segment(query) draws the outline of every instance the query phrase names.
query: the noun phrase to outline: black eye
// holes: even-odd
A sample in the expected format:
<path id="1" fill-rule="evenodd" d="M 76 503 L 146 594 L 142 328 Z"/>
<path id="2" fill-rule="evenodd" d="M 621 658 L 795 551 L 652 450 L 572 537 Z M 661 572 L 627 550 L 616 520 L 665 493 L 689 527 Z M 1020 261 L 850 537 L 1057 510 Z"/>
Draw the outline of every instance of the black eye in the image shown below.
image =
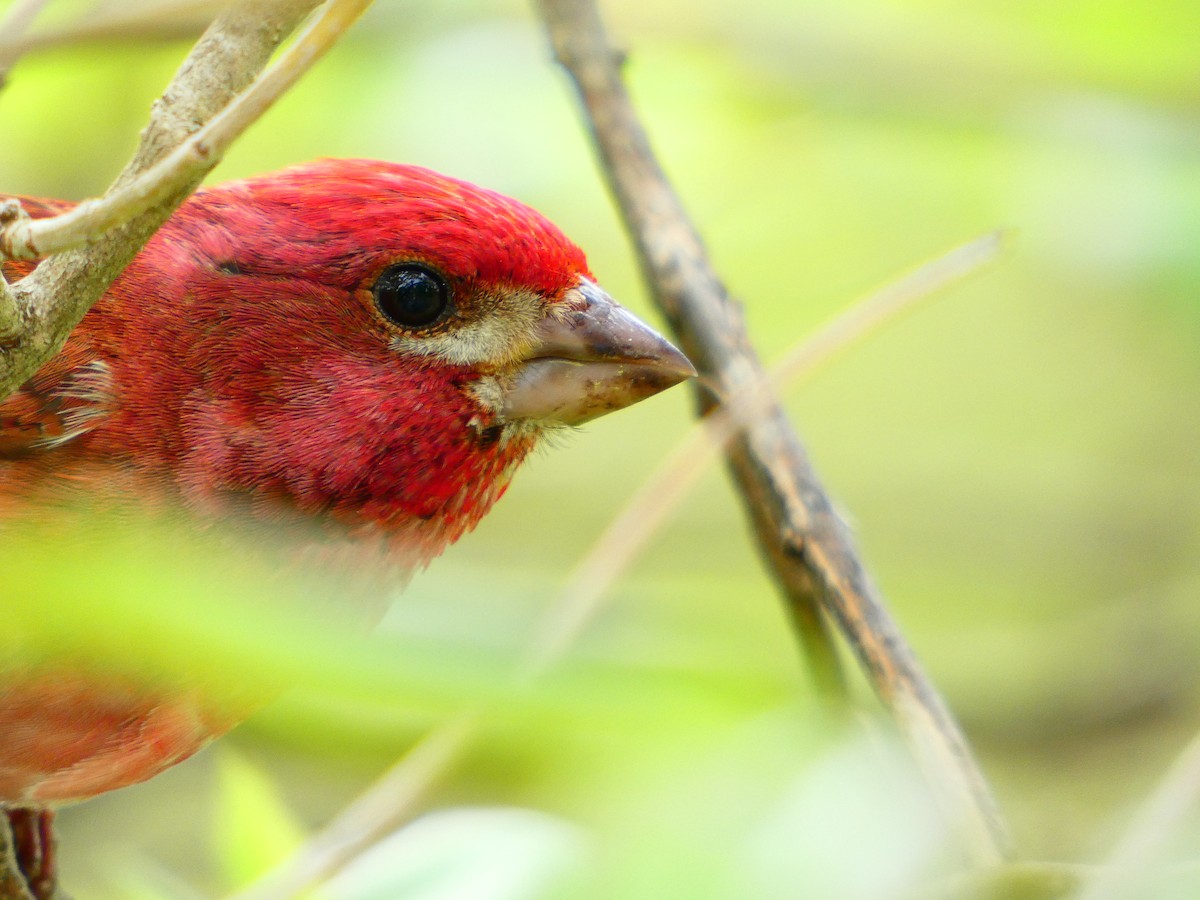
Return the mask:
<path id="1" fill-rule="evenodd" d="M 385 317 L 399 326 L 413 328 L 431 325 L 443 316 L 450 304 L 450 291 L 446 280 L 438 273 L 421 265 L 411 264 L 400 264 L 389 267 L 381 274 L 373 287 L 373 292 L 376 304 Z"/>

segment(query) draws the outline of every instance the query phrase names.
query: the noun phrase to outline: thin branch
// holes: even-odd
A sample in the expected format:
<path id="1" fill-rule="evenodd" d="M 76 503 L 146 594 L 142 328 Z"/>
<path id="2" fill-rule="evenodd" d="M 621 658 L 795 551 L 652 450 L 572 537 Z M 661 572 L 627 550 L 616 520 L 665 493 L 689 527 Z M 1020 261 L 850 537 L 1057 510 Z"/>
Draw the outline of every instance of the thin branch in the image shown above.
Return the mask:
<path id="1" fill-rule="evenodd" d="M 729 404 L 698 425 L 642 487 L 608 528 L 542 617 L 537 634 L 517 668 L 513 681 L 524 685 L 563 659 L 601 609 L 599 601 L 632 557 L 635 548 L 622 538 L 627 532 L 641 546 L 715 454 L 712 448 L 729 440 L 744 424 L 728 411 L 741 404 Z M 283 900 L 327 880 L 384 837 L 409 820 L 422 799 L 476 736 L 480 711 L 462 713 L 430 732 L 328 825 L 278 869 L 230 900 Z M 993 258 L 1000 244 L 994 233 L 959 247 L 852 307 L 786 357 L 770 378 L 775 387 L 806 374 L 837 350 L 955 279 L 965 276 Z M 755 385 L 755 393 L 771 397 L 770 386 Z M 679 478 L 677 464 L 687 473 Z"/>
<path id="2" fill-rule="evenodd" d="M 24 48 L 20 43 L 29 27 L 46 4 L 48 0 L 15 0 L 0 23 L 0 89 L 6 87 L 8 72 L 22 54 Z M 6 280 L 0 275 L 0 334 L 13 334 L 20 326 L 21 319 L 17 313 L 17 300 Z M 15 201 L 6 201 L 0 205 L 0 229 L 22 217 L 23 211 Z"/>
<path id="3" fill-rule="evenodd" d="M 258 882 L 230 896 L 227 900 L 289 900 L 326 881 L 408 819 L 428 791 L 462 754 L 476 735 L 479 722 L 477 713 L 464 712 L 429 732 L 380 778 L 324 828 L 312 837 L 286 861 Z"/>
<path id="4" fill-rule="evenodd" d="M 33 21 L 49 0 L 15 0 L 0 23 L 0 87 L 3 87 L 8 71 L 21 55 L 23 49 L 19 42 Z"/>
<path id="5" fill-rule="evenodd" d="M 331 0 L 298 47 L 293 47 L 245 98 L 233 99 L 253 81 L 278 45 L 315 6 L 315 0 L 258 0 L 232 4 L 216 19 L 194 47 L 154 109 L 135 156 L 109 191 L 119 197 L 117 214 L 103 200 L 68 218 L 68 244 L 76 240 L 92 241 L 89 247 L 64 251 L 42 262 L 32 274 L 0 292 L 0 397 L 12 392 L 60 349 L 72 328 L 152 235 L 219 160 L 220 150 L 310 65 L 367 5 L 366 0 Z M 19 220 L 4 222 L 5 240 L 17 248 L 46 250 L 25 232 L 34 223 Z M 65 227 L 40 219 L 34 235 Z M 217 115 L 233 101 L 232 110 L 225 116 Z M 181 148 L 182 142 L 194 135 L 200 138 Z M 95 228 L 109 229 L 97 238 Z M 164 165 L 147 175 L 161 161 Z"/>
<path id="6" fill-rule="evenodd" d="M 1159 785 L 1137 813 L 1104 867 L 1075 895 L 1077 900 L 1115 900 L 1135 894 L 1137 886 L 1146 887 L 1143 880 L 1156 863 L 1160 863 L 1163 850 L 1180 830 L 1184 822 L 1200 808 L 1200 736 L 1196 736 L 1175 761 Z"/>
<path id="7" fill-rule="evenodd" d="M 573 571 L 546 621 L 548 628 L 534 645 L 537 651 L 529 663 L 537 671 L 558 660 L 593 615 L 597 602 L 617 582 L 718 454 L 774 406 L 777 393 L 812 374 L 831 357 L 950 284 L 973 273 L 997 258 L 1002 246 L 1001 233 L 993 232 L 951 250 L 845 310 L 812 336 L 805 338 L 760 380 L 741 388 L 695 425 L 630 498 Z"/>
<path id="8" fill-rule="evenodd" d="M 29 31 L 0 30 L 0 60 L 11 62 L 22 56 L 44 50 L 91 42 L 104 43 L 110 46 L 118 42 L 143 46 L 149 42 L 193 40 L 199 36 L 226 4 L 220 0 L 137 0 L 118 4 L 110 2 L 95 6 L 68 22 L 52 24 Z M 26 0 L 26 2 L 44 4 L 47 0 Z"/>
<path id="9" fill-rule="evenodd" d="M 0 270 L 0 353 L 5 349 L 4 336 L 16 334 L 21 330 L 24 320 L 20 306 L 13 288 Z M 28 214 L 14 198 L 0 202 L 0 229 L 10 222 L 24 218 L 28 218 Z M 0 389 L 0 396 L 6 396 L 8 392 Z"/>
<path id="10" fill-rule="evenodd" d="M 833 656 L 828 639 L 813 627 L 824 621 L 818 609 L 831 616 L 846 636 L 882 700 L 892 712 L 949 819 L 962 829 L 972 860 L 989 865 L 1009 856 L 1009 840 L 988 786 L 954 718 L 916 660 L 861 563 L 846 526 L 841 522 L 783 412 L 774 406 L 732 443 L 727 457 L 768 565 L 785 594 L 807 651 Z M 741 310 L 711 267 L 699 237 L 656 160 L 626 92 L 595 5 L 591 0 L 538 0 L 557 57 L 572 78 L 582 99 L 605 172 L 638 250 L 645 277 L 686 352 L 710 382 L 726 397 L 761 379 L 761 368 L 743 325 Z M 717 405 L 718 397 L 700 387 L 699 402 L 703 412 Z"/>
<path id="11" fill-rule="evenodd" d="M 253 85 L 237 96 L 208 123 L 150 169 L 100 199 L 84 201 L 67 213 L 46 219 L 19 219 L 0 231 L 0 252 L 16 259 L 34 259 L 92 242 L 112 227 L 126 221 L 168 198 L 179 186 L 204 175 L 215 166 L 229 146 L 305 73 L 336 41 L 368 6 L 372 0 L 331 0 L 309 27 Z"/>

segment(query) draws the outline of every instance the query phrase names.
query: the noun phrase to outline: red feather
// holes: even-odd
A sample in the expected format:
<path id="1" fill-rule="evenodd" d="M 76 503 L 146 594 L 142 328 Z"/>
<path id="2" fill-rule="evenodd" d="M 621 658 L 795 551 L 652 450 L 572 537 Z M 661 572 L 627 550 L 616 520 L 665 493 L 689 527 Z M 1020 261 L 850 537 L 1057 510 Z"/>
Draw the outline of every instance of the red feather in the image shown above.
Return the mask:
<path id="1" fill-rule="evenodd" d="M 514 200 L 420 168 L 359 160 L 323 160 L 274 175 L 203 190 L 185 203 L 87 314 L 59 354 L 0 406 L 0 514 L 8 516 L 73 497 L 153 508 L 181 503 L 203 518 L 238 513 L 262 520 L 298 517 L 337 533 L 385 541 L 391 559 L 407 569 L 426 562 L 475 525 L 501 494 L 511 473 L 535 443 L 529 430 L 499 441 L 490 430 L 496 414 L 471 393 L 476 367 L 396 351 L 393 334 L 373 304 L 370 284 L 395 261 L 421 261 L 444 273 L 461 308 L 469 311 L 504 293 L 528 296 L 531 303 L 552 304 L 589 272 L 582 252 L 542 216 Z M 82 675 L 66 669 L 5 674 L 0 700 L 0 803 L 41 804 L 75 799 L 145 779 L 198 749 L 238 717 L 215 715 L 196 697 Z M 68 209 L 70 204 L 21 198 L 30 215 L 40 217 Z M 28 265 L 9 263 L 3 271 L 11 278 L 28 273 Z"/>

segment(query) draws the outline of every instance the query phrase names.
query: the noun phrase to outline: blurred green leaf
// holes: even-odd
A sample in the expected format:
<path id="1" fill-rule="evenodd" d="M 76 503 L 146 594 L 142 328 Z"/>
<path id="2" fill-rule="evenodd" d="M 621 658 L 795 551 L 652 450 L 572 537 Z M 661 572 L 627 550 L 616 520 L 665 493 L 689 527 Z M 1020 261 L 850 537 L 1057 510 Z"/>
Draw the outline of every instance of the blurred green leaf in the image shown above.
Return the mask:
<path id="1" fill-rule="evenodd" d="M 1200 8 L 1193 0 L 950 3 L 939 0 L 611 1 L 603 8 L 630 60 L 625 70 L 657 146 L 768 359 L 869 289 L 968 235 L 1007 225 L 1019 235 L 1003 264 L 859 345 L 786 402 L 901 623 L 978 746 L 1024 852 L 1035 858 L 1090 859 L 1103 852 L 1200 719 L 1200 417 L 1194 413 L 1200 389 L 1200 188 L 1195 50 Z M 715 470 L 621 583 L 565 668 L 527 694 L 507 694 L 507 676 L 550 597 L 634 485 L 657 463 L 690 418 L 685 392 L 673 392 L 591 426 L 523 468 L 495 512 L 408 588 L 375 638 L 346 637 L 261 607 L 250 575 L 221 576 L 229 564 L 173 539 L 121 556 L 8 541 L 6 612 L 24 583 L 57 615 L 27 625 L 32 639 L 124 664 L 147 653 L 160 675 L 181 662 L 244 684 L 299 685 L 232 736 L 265 760 L 305 822 L 323 822 L 437 720 L 480 702 L 494 710 L 483 743 L 432 800 L 452 806 L 485 802 L 545 811 L 596 839 L 614 883 L 657 898 L 747 887 L 704 880 L 722 871 L 736 836 L 712 824 L 733 801 L 775 791 L 781 805 L 822 756 L 796 734 L 824 734 L 774 590 L 745 539 L 741 505 Z M 364 155 L 426 164 L 532 201 L 581 243 L 605 288 L 646 310 L 635 264 L 598 178 L 572 99 L 523 2 L 376 5 L 360 28 L 232 150 L 215 177 L 234 178 L 320 155 Z M 34 54 L 19 63 L 1 97 L 0 188 L 69 198 L 99 193 L 125 160 L 152 100 L 187 48 L 120 44 Z M 211 792 L 206 755 L 146 785 L 63 812 L 68 884 L 80 897 L 103 896 L 105 839 L 115 832 L 215 895 L 219 879 L 185 828 L 165 827 Z M 762 740 L 795 768 L 768 778 L 761 755 L 731 753 L 723 776 L 693 765 L 698 754 L 795 699 L 793 725 Z M 868 832 L 884 815 L 847 788 L 846 826 Z M 767 880 L 798 878 L 782 850 L 762 863 Z M 872 868 L 872 858 L 828 852 L 829 869 Z M 1187 839 L 1170 857 L 1196 855 Z"/>
<path id="2" fill-rule="evenodd" d="M 530 810 L 497 808 L 458 808 L 431 813 L 379 842 L 323 888 L 322 895 L 334 900 L 528 900 L 545 897 L 586 852 L 585 838 L 568 823 Z"/>
<path id="3" fill-rule="evenodd" d="M 230 886 L 240 887 L 263 875 L 297 849 L 305 838 L 305 830 L 287 806 L 269 774 L 232 747 L 221 747 L 218 764 L 219 777 L 213 828 L 213 840 L 219 864 Z"/>

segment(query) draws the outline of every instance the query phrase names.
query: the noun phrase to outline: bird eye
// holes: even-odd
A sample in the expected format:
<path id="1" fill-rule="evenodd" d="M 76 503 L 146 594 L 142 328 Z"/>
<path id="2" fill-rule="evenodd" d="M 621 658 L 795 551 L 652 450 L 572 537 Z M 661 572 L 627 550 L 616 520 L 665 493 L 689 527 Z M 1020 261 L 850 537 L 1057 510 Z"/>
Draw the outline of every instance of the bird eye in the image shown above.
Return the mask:
<path id="1" fill-rule="evenodd" d="M 417 328 L 432 325 L 443 317 L 450 304 L 450 289 L 445 279 L 438 273 L 421 265 L 411 264 L 400 264 L 389 267 L 378 278 L 373 288 L 373 293 L 377 306 L 386 318 L 400 327 Z"/>

